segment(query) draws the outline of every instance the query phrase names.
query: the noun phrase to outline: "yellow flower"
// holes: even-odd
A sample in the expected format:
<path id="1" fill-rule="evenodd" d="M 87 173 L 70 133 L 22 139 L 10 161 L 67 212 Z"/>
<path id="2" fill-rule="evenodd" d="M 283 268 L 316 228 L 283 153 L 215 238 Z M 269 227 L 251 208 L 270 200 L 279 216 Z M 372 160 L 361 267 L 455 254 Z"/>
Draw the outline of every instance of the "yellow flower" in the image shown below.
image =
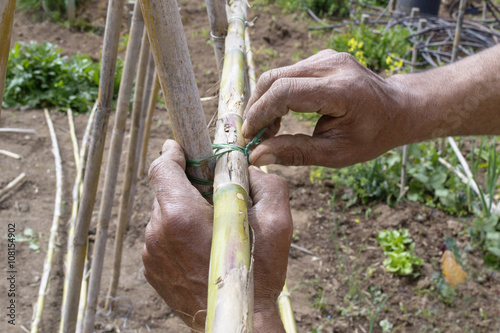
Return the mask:
<path id="1" fill-rule="evenodd" d="M 393 60 L 391 56 L 388 56 L 386 59 L 386 64 L 389 65 L 393 62 Z"/>
<path id="2" fill-rule="evenodd" d="M 359 42 L 358 44 L 358 48 L 362 49 L 361 48 L 363 47 L 364 43 L 363 42 Z"/>
<path id="3" fill-rule="evenodd" d="M 355 221 L 356 223 L 360 223 L 360 219 L 356 218 Z"/>

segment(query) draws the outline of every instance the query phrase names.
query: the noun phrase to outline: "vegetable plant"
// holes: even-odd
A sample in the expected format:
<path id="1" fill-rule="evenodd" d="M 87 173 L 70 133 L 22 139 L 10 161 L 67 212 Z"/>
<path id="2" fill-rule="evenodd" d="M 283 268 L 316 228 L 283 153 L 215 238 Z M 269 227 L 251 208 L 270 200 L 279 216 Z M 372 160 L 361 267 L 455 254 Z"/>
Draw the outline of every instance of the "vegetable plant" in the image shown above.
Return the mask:
<path id="1" fill-rule="evenodd" d="M 409 236 L 409 233 L 407 229 L 402 229 L 398 230 L 384 230 L 380 231 L 377 240 L 384 252 L 388 257 L 383 261 L 383 265 L 386 271 L 401 275 L 409 275 L 413 273 L 415 268 L 419 268 L 422 264 L 423 260 L 417 257 L 413 252 L 415 244 Z"/>
<path id="2" fill-rule="evenodd" d="M 47 42 L 40 44 L 33 42 L 26 44 L 21 42 L 15 44 L 9 55 L 3 104 L 4 108 L 25 106 L 35 108 L 53 107 L 63 109 L 69 107 L 78 112 L 87 112 L 97 98 L 100 72 L 100 64 L 95 62 L 85 54 L 77 54 L 71 57 L 61 56 L 62 50 Z M 119 60 L 115 77 L 115 96 L 117 95 L 121 74 L 122 62 Z"/>

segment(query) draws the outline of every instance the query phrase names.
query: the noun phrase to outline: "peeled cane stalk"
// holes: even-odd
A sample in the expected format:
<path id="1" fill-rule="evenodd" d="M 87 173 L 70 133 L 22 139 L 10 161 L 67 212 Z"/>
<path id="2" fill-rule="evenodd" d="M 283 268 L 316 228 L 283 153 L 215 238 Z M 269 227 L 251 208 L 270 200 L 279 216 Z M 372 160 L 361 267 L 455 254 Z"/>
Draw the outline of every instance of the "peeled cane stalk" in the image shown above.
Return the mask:
<path id="1" fill-rule="evenodd" d="M 141 39 L 144 31 L 144 22 L 140 5 L 137 1 L 134 9 L 122 75 L 117 102 L 117 108 L 114 127 L 109 150 L 104 187 L 99 213 L 91 267 L 85 315 L 83 332 L 93 332 L 99 292 L 108 235 L 108 228 L 112 209 L 121 157 L 123 146 L 123 141 L 133 84 L 140 52 Z"/>
<path id="2" fill-rule="evenodd" d="M 10 47 L 12 27 L 13 25 L 14 15 L 16 0 L 2 0 L 0 3 L 0 117 L 1 115 L 2 103 L 5 84 L 6 72 Z"/>
<path id="3" fill-rule="evenodd" d="M 209 278 L 207 316 L 205 328 L 206 332 L 253 332 L 253 275 L 251 255 L 251 245 L 252 241 L 249 231 L 248 216 L 249 192 L 247 156 L 238 151 L 233 151 L 218 157 L 216 166 L 214 181 L 214 220 Z M 232 144 L 244 147 L 245 141 L 241 133 L 242 118 L 246 103 L 245 46 L 246 1 L 231 1 L 228 16 L 228 30 L 220 90 L 218 118 L 214 143 Z"/>
<path id="4" fill-rule="evenodd" d="M 113 96 L 114 80 L 121 23 L 123 14 L 124 0 L 109 0 L 103 48 L 102 54 L 99 90 L 96 113 L 86 168 L 86 172 L 81 200 L 75 227 L 75 237 L 69 241 L 73 243 L 73 254 L 69 263 L 67 295 L 63 296 L 65 300 L 61 319 L 60 332 L 68 333 L 75 331 L 78 309 L 82 278 L 87 250 L 88 233 L 92 216 L 99 180 L 102 158 L 106 136 L 108 122 Z"/>
<path id="5" fill-rule="evenodd" d="M 150 49 L 150 47 L 146 31 L 143 31 L 141 46 L 141 51 L 139 59 L 138 70 L 136 81 L 132 117 L 132 123 L 130 131 L 130 139 L 128 149 L 125 171 L 125 175 L 119 209 L 117 227 L 114 245 L 114 255 L 111 279 L 106 301 L 106 308 L 110 308 L 110 302 L 115 298 L 118 285 L 121 266 L 123 243 L 125 233 L 128 223 L 128 216 L 131 188 L 136 176 L 136 153 L 142 108 L 142 98 L 144 90 L 144 84 Z"/>
<path id="6" fill-rule="evenodd" d="M 52 143 L 52 151 L 55 159 L 56 179 L 56 191 L 53 220 L 50 231 L 49 244 L 48 242 L 47 252 L 43 267 L 43 273 L 41 279 L 37 302 L 35 306 L 32 324 L 31 327 L 31 333 L 35 333 L 39 331 L 39 326 L 41 321 L 50 274 L 56 246 L 58 227 L 62 209 L 62 192 L 63 180 L 62 163 L 57 138 L 49 112 L 45 109 L 44 111 L 48 126 Z"/>

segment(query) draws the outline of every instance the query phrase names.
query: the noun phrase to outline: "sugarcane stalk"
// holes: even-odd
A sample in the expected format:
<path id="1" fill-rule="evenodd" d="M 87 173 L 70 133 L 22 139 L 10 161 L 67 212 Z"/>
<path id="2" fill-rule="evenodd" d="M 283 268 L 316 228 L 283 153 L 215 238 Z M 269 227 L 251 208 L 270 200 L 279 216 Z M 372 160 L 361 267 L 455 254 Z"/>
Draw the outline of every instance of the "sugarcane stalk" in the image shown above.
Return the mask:
<path id="1" fill-rule="evenodd" d="M 213 154 L 211 143 L 204 115 L 184 32 L 182 26 L 177 0 L 140 0 L 146 26 L 150 40 L 157 71 L 175 139 L 182 147 L 188 160 L 208 157 Z M 213 179 L 212 163 L 203 166 L 187 169 L 187 173 L 193 176 L 204 179 Z M 210 186 L 194 184 L 203 193 L 211 190 Z"/>
<path id="2" fill-rule="evenodd" d="M 85 312 L 84 327 L 83 332 L 92 332 L 94 329 L 95 317 L 103 268 L 104 257 L 106 249 L 106 244 L 108 236 L 108 228 L 111 215 L 117 180 L 123 146 L 123 141 L 133 84 L 140 52 L 141 39 L 144 32 L 144 22 L 140 5 L 136 2 L 134 9 L 127 48 L 118 97 L 115 121 L 108 157 L 108 161 L 105 179 L 104 190 L 100 208 L 93 252 L 87 299 L 87 304 Z"/>
<path id="3" fill-rule="evenodd" d="M 74 124 L 73 113 L 71 108 L 67 109 L 68 122 L 70 130 L 70 136 L 72 144 L 75 163 L 76 169 L 80 168 L 79 167 L 80 162 L 81 163 L 79 154 L 78 141 L 76 135 L 75 127 Z"/>
<path id="4" fill-rule="evenodd" d="M 138 138 L 142 108 L 142 99 L 144 91 L 144 84 L 146 73 L 150 49 L 150 45 L 148 39 L 146 30 L 143 33 L 135 89 L 132 117 L 132 123 L 130 131 L 130 138 L 128 148 L 128 152 L 125 170 L 124 182 L 120 202 L 117 227 L 114 245 L 114 256 L 112 270 L 112 274 L 105 307 L 109 308 L 111 300 L 116 297 L 116 293 L 119 279 L 121 264 L 124 235 L 128 224 L 128 208 L 131 192 L 131 188 L 136 176 L 136 155 Z"/>
<path id="5" fill-rule="evenodd" d="M 139 177 L 142 177 L 145 173 L 145 168 L 147 156 L 147 152 L 150 134 L 151 125 L 155 107 L 157 102 L 157 99 L 160 87 L 159 80 L 157 75 L 155 72 L 155 76 L 154 83 L 152 93 L 149 100 L 148 109 L 146 119 L 144 137 L 141 153 L 141 157 L 139 169 Z"/>
<path id="6" fill-rule="evenodd" d="M 451 62 L 455 62 L 457 57 L 459 45 L 460 43 L 460 37 L 462 29 L 463 19 L 465 14 L 465 10 L 466 0 L 460 0 L 457 20 L 453 45 L 451 56 Z"/>
<path id="7" fill-rule="evenodd" d="M 210 28 L 210 32 L 214 48 L 215 56 L 217 67 L 219 74 L 221 73 L 222 61 L 223 57 L 224 57 L 225 39 L 227 32 L 228 25 L 226 11 L 226 0 L 205 0 L 209 20 Z"/>
<path id="8" fill-rule="evenodd" d="M 101 64 L 100 81 L 96 113 L 86 168 L 86 172 L 81 200 L 75 227 L 75 235 L 73 239 L 73 254 L 69 265 L 66 303 L 62 310 L 60 332 L 67 333 L 75 331 L 82 277 L 87 247 L 88 233 L 92 216 L 99 179 L 108 121 L 112 103 L 116 63 L 121 23 L 123 14 L 124 0 L 109 0 Z"/>
<path id="9" fill-rule="evenodd" d="M 249 231 L 248 216 L 249 192 L 247 156 L 238 151 L 232 151 L 217 158 L 214 181 L 214 221 L 209 276 L 207 315 L 205 332 L 253 332 L 253 274 L 251 254 L 251 237 Z M 235 0 L 230 3 L 228 15 L 228 33 L 226 39 L 225 53 L 220 90 L 218 114 L 218 120 L 216 126 L 215 143 L 232 144 L 244 147 L 245 141 L 241 133 L 242 118 L 246 103 L 245 70 L 245 38 L 246 2 Z"/>
<path id="10" fill-rule="evenodd" d="M 1 0 L 0 3 L 0 115 L 1 117 L 2 104 L 5 85 L 6 72 L 8 61 L 11 39 L 11 35 L 13 23 L 16 0 Z"/>
<path id="11" fill-rule="evenodd" d="M 52 225 L 51 225 L 49 241 L 47 249 L 47 253 L 45 258 L 38 296 L 36 305 L 35 305 L 33 318 L 31 329 L 31 333 L 35 333 L 39 331 L 39 326 L 41 321 L 49 280 L 54 255 L 56 248 L 56 244 L 59 222 L 62 210 L 62 191 L 63 179 L 62 162 L 57 138 L 50 115 L 46 108 L 44 112 L 49 130 L 52 143 L 52 152 L 54 156 L 56 175 L 56 192 Z"/>
<path id="12" fill-rule="evenodd" d="M 279 296 L 277 302 L 280 315 L 284 328 L 286 333 L 296 333 L 297 331 L 296 324 L 291 304 L 290 294 L 287 285 L 286 280 L 282 291 Z"/>
<path id="13" fill-rule="evenodd" d="M 78 162 L 75 156 L 76 168 L 76 174 L 74 184 L 72 191 L 72 205 L 71 216 L 68 223 L 68 236 L 67 253 L 65 257 L 65 268 L 66 272 L 63 287 L 63 296 L 61 308 L 65 308 L 66 301 L 69 275 L 67 271 L 73 254 L 73 248 L 71 240 L 74 236 L 75 230 L 75 224 L 78 212 L 79 202 L 82 189 L 82 182 L 84 174 L 84 169 L 89 143 L 89 139 L 94 117 L 95 115 L 96 105 L 94 105 L 88 119 L 86 128 L 82 140 L 78 155 Z M 74 125 L 71 131 L 71 136 L 76 138 L 76 133 L 74 133 Z M 82 303 L 81 297 L 84 292 L 82 288 L 80 295 L 80 307 Z M 73 148 L 78 149 L 78 144 L 73 142 Z M 88 257 L 87 255 L 86 262 Z"/>

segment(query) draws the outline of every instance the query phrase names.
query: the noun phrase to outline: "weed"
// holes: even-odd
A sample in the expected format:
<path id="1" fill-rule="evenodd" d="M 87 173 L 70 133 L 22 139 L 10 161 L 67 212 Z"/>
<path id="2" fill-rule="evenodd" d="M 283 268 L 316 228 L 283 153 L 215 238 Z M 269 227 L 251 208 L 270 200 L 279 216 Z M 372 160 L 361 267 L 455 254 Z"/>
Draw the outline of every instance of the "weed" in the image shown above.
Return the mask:
<path id="1" fill-rule="evenodd" d="M 16 242 L 23 243 L 23 242 L 28 243 L 29 248 L 34 251 L 38 253 L 40 252 L 40 247 L 38 244 L 40 238 L 40 234 L 37 235 L 34 231 L 34 230 L 30 228 L 26 228 L 21 236 L 17 236 L 16 241 Z"/>
<path id="2" fill-rule="evenodd" d="M 409 236 L 409 233 L 407 229 L 400 229 L 399 231 L 393 230 L 384 230 L 380 231 L 377 240 L 388 258 L 383 261 L 383 265 L 386 271 L 402 275 L 409 275 L 413 273 L 415 268 L 419 268 L 424 261 L 413 254 L 413 251 L 415 244 Z"/>

